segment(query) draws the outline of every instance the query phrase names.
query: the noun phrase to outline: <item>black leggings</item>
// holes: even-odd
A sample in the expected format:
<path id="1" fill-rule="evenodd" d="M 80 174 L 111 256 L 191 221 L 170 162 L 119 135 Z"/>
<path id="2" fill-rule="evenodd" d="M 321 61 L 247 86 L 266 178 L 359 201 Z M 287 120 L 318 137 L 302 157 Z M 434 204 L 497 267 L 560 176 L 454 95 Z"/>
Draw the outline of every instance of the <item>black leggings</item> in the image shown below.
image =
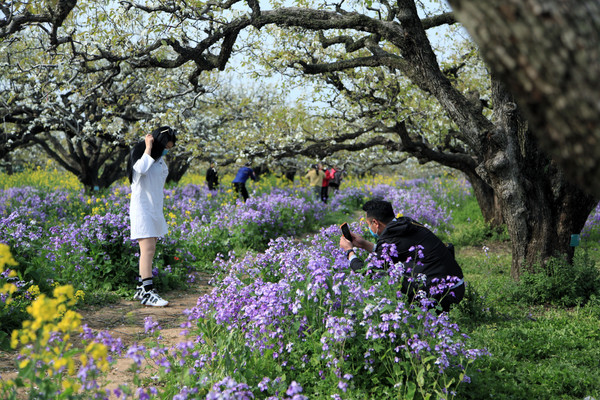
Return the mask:
<path id="1" fill-rule="evenodd" d="M 238 193 L 242 193 L 241 194 L 244 200 L 244 203 L 249 197 L 249 195 L 245 185 L 245 183 L 240 183 L 234 182 L 236 183 L 233 183 L 235 191 Z"/>

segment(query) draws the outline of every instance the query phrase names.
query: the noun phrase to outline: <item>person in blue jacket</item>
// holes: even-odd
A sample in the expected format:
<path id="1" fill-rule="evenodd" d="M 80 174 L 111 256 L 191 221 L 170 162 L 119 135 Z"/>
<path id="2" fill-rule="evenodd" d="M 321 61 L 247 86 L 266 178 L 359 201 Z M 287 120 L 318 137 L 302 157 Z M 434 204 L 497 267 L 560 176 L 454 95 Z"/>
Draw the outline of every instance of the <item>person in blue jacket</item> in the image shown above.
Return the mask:
<path id="1" fill-rule="evenodd" d="M 250 178 L 256 182 L 256 176 L 253 170 L 250 166 L 250 162 L 247 162 L 244 166 L 239 169 L 233 181 L 233 185 L 236 192 L 241 194 L 245 203 L 249 196 L 246 186 L 246 181 Z"/>

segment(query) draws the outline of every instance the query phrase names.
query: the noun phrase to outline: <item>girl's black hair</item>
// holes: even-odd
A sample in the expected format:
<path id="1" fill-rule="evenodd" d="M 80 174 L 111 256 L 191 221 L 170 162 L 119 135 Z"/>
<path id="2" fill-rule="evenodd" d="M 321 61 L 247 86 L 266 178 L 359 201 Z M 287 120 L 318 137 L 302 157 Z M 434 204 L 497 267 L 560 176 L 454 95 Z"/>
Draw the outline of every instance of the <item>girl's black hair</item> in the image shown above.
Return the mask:
<path id="1" fill-rule="evenodd" d="M 162 126 L 152 131 L 152 135 L 154 139 L 151 151 L 151 156 L 154 160 L 158 160 L 161 156 L 169 141 L 175 143 L 177 139 L 176 136 L 176 131 L 168 126 Z M 133 165 L 143 156 L 145 149 L 145 140 L 142 140 L 133 146 L 130 152 L 127 165 L 127 170 L 129 182 L 132 183 L 133 179 Z"/>

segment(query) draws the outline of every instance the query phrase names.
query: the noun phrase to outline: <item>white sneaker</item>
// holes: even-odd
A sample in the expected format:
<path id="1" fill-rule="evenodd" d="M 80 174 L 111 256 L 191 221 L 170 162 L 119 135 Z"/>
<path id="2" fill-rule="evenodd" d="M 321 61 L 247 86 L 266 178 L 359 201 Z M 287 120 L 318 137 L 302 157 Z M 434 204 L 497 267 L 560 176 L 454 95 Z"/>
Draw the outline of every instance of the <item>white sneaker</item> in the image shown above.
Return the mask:
<path id="1" fill-rule="evenodd" d="M 144 292 L 143 286 L 139 285 L 137 286 L 136 287 L 136 291 L 133 297 L 133 300 L 142 300 Z"/>
<path id="2" fill-rule="evenodd" d="M 141 302 L 142 305 L 159 307 L 163 307 L 168 306 L 169 302 L 163 299 L 158 295 L 154 289 L 151 290 L 147 292 L 143 291 L 143 296 Z"/>

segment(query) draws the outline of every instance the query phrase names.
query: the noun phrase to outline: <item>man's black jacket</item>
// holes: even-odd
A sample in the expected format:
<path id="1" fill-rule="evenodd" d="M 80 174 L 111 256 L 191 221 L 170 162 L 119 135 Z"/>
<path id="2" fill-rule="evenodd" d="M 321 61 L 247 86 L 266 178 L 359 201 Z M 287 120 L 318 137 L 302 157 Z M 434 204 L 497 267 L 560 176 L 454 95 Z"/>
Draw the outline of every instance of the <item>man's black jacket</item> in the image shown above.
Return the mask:
<path id="1" fill-rule="evenodd" d="M 406 268 L 412 268 L 410 275 L 415 276 L 420 273 L 427 275 L 427 287 L 431 286 L 432 279 L 436 278 L 441 279 L 451 275 L 463 279 L 463 273 L 450 251 L 442 241 L 428 229 L 408 217 L 401 217 L 388 224 L 377 241 L 376 253 L 380 257 L 385 243 L 394 244 L 399 255 L 391 258 L 395 262 L 403 262 Z M 354 258 L 349 266 L 355 271 L 364 267 L 364 262 L 358 258 Z M 424 258 L 418 258 L 416 250 L 409 251 L 410 248 L 419 246 L 423 247 L 422 251 Z M 411 256 L 411 260 L 407 265 L 406 260 Z"/>

